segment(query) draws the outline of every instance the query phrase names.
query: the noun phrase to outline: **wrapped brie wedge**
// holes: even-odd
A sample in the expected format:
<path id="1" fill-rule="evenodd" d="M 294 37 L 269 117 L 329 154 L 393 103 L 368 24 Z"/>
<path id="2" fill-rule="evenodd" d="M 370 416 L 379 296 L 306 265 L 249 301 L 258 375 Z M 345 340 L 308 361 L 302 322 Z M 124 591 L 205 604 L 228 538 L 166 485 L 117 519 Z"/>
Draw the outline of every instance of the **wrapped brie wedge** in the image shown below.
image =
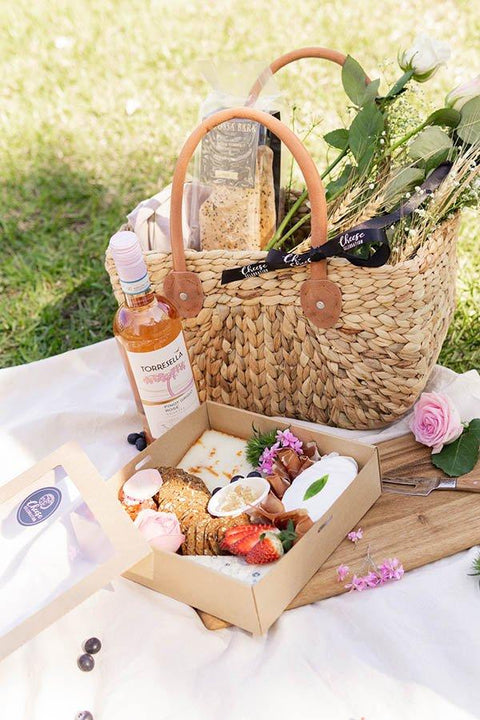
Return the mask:
<path id="1" fill-rule="evenodd" d="M 306 509 L 313 522 L 317 521 L 324 515 L 337 499 L 347 488 L 357 475 L 358 469 L 356 461 L 352 458 L 333 454 L 324 457 L 300 473 L 285 492 L 283 496 L 282 501 L 286 511 L 291 511 L 302 508 Z"/>

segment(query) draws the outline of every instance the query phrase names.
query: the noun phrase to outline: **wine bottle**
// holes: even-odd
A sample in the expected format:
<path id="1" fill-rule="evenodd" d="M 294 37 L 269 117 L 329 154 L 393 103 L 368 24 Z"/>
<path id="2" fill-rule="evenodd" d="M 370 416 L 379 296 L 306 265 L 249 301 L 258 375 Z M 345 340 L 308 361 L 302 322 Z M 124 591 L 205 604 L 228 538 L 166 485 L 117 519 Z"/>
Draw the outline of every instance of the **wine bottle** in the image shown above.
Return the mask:
<path id="1" fill-rule="evenodd" d="M 152 290 L 147 270 L 137 236 L 133 232 L 120 231 L 111 238 L 109 248 L 116 266 L 126 303 L 121 305 L 115 315 L 113 329 L 134 395 L 138 411 L 141 416 L 148 441 L 154 440 L 200 405 L 183 333 L 181 321 L 175 308 L 168 300 Z"/>

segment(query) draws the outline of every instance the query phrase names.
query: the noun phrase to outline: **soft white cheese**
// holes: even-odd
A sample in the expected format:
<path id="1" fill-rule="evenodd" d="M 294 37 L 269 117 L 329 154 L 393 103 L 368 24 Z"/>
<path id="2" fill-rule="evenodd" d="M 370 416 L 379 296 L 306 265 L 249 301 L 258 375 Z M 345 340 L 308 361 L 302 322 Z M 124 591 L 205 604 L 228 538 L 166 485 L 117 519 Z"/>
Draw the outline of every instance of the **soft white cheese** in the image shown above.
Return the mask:
<path id="1" fill-rule="evenodd" d="M 178 463 L 178 467 L 183 470 L 202 479 L 210 492 L 217 487 L 223 487 L 228 484 L 233 476 L 238 475 L 246 476 L 253 468 L 246 459 L 245 453 L 247 441 L 215 430 L 206 430 Z"/>
<path id="2" fill-rule="evenodd" d="M 299 474 L 286 491 L 282 499 L 286 512 L 302 508 L 307 510 L 311 519 L 315 522 L 320 519 L 347 488 L 357 475 L 358 469 L 356 461 L 352 457 L 334 456 L 326 456 Z M 325 476 L 328 476 L 323 488 L 306 500 L 305 496 L 311 487 L 311 492 L 315 492 L 315 484 Z"/>

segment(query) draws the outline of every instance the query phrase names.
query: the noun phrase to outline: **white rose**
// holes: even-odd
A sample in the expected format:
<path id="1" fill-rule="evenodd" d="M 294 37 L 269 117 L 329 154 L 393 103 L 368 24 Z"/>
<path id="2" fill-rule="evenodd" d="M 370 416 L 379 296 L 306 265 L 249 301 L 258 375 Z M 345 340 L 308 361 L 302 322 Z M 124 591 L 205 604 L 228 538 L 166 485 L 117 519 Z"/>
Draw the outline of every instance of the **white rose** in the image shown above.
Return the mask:
<path id="1" fill-rule="evenodd" d="M 446 107 L 450 107 L 459 111 L 468 101 L 480 95 L 480 75 L 477 75 L 476 77 L 461 84 L 447 94 L 445 101 L 446 103 Z"/>
<path id="2" fill-rule="evenodd" d="M 428 37 L 428 36 L 420 34 L 416 38 L 411 48 L 400 53 L 398 59 L 400 67 L 405 71 L 414 70 L 413 78 L 418 82 L 423 82 L 427 80 L 437 71 L 440 66 L 448 61 L 451 53 L 449 46 L 447 44 Z"/>

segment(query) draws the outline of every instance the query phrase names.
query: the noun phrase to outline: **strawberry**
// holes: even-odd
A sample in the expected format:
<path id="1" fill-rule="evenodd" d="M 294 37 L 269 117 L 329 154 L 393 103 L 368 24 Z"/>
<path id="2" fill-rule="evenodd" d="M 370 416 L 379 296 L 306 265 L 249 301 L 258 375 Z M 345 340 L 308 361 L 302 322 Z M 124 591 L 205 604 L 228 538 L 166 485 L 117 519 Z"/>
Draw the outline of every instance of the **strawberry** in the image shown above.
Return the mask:
<path id="1" fill-rule="evenodd" d="M 255 530 L 249 534 L 241 538 L 231 546 L 230 551 L 232 554 L 245 556 L 258 542 L 261 535 L 267 531 L 276 531 L 275 526 L 254 526 Z"/>
<path id="2" fill-rule="evenodd" d="M 292 547 L 297 536 L 294 527 L 294 523 L 290 520 L 287 525 L 287 529 L 279 532 L 271 532 L 267 531 L 260 534 L 258 541 L 246 555 L 246 562 L 250 564 L 266 564 L 277 560 Z"/>
<path id="3" fill-rule="evenodd" d="M 232 528 L 229 528 L 225 533 L 224 537 L 221 543 L 221 547 L 224 551 L 229 552 L 234 543 L 247 536 L 252 532 L 252 525 L 243 525 Z"/>
<path id="4" fill-rule="evenodd" d="M 250 564 L 266 564 L 277 560 L 285 553 L 283 545 L 278 533 L 268 532 L 261 534 L 258 541 L 246 555 L 246 562 Z"/>
<path id="5" fill-rule="evenodd" d="M 258 540 L 261 533 L 270 530 L 275 530 L 274 526 L 266 525 L 243 525 L 227 530 L 221 545 L 222 549 L 232 554 L 245 555 Z"/>
<path id="6" fill-rule="evenodd" d="M 252 531 L 252 527 L 255 527 L 251 524 L 244 524 L 228 528 L 225 533 L 225 538 L 230 539 L 236 536 L 240 537 Z"/>

